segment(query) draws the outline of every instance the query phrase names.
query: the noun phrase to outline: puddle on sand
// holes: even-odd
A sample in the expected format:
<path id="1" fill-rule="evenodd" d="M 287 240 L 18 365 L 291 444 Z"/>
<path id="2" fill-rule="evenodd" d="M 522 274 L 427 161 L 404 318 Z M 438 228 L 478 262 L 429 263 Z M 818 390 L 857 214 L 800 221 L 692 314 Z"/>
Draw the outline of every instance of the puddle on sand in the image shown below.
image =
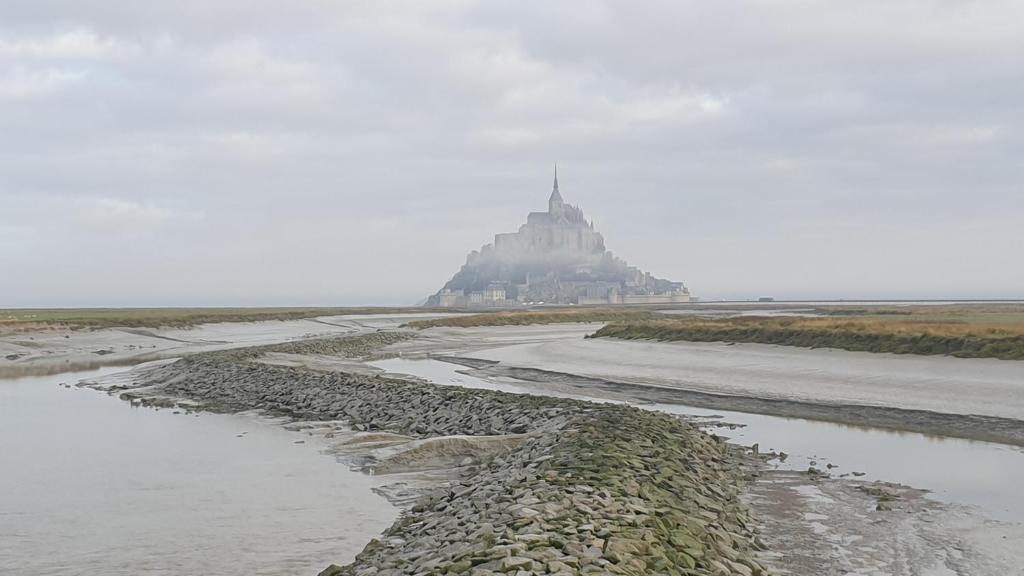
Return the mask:
<path id="1" fill-rule="evenodd" d="M 896 482 L 931 491 L 934 498 L 944 501 L 978 506 L 995 519 L 1024 521 L 1024 498 L 1020 498 L 1020 488 L 1024 483 L 1024 450 L 1013 446 L 873 428 L 857 427 L 827 422 L 716 410 L 709 410 L 682 405 L 657 403 L 653 404 L 637 404 L 637 407 L 717 422 L 741 425 L 734 428 L 709 426 L 708 430 L 743 445 L 759 444 L 761 452 L 780 451 L 789 454 L 785 462 L 773 461 L 770 465 L 781 470 L 805 470 L 811 465 L 834 476 L 849 474 L 851 478 Z M 387 371 L 417 376 L 435 383 L 501 391 L 595 400 L 584 396 L 548 392 L 541 384 L 505 378 L 493 380 L 459 373 L 468 368 L 432 359 L 406 359 L 396 358 L 370 363 Z"/>
<path id="2" fill-rule="evenodd" d="M 782 451 L 789 455 L 785 462 L 774 461 L 769 464 L 781 470 L 807 470 L 811 465 L 836 477 L 847 473 L 852 478 L 896 482 L 931 491 L 933 496 L 942 501 L 970 504 L 979 506 L 998 519 L 1024 521 L 1024 499 L 1020 498 L 1020 487 L 1024 482 L 1024 449 L 1006 445 L 874 428 L 858 427 L 826 422 L 706 409 L 670 404 L 653 404 L 643 407 L 680 415 L 712 417 L 719 421 L 745 425 L 736 429 L 714 428 L 708 430 L 743 445 L 758 443 L 761 452 Z"/>

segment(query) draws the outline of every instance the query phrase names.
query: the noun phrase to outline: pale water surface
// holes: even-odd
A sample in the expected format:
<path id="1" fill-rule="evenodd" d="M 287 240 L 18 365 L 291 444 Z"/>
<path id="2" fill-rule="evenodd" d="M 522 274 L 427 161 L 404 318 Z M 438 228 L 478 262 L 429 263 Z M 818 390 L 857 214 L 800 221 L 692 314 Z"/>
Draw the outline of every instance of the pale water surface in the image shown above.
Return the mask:
<path id="1" fill-rule="evenodd" d="M 789 454 L 785 462 L 773 461 L 773 467 L 786 470 L 807 470 L 813 462 L 816 467 L 833 475 L 850 474 L 853 478 L 897 482 L 931 491 L 938 500 L 980 507 L 990 517 L 1020 522 L 1024 520 L 1024 451 L 1012 446 L 864 427 L 857 427 L 811 420 L 705 409 L 676 404 L 636 404 L 641 408 L 741 425 L 732 430 L 726 427 L 708 427 L 709 431 L 748 446 L 757 443 L 763 453 L 772 449 Z M 542 384 L 505 379 L 493 380 L 462 373 L 467 368 L 436 360 L 395 358 L 371 363 L 387 371 L 418 376 L 436 383 L 511 392 L 592 399 L 584 396 L 553 393 Z M 839 467 L 828 470 L 829 463 Z M 865 475 L 852 476 L 854 471 Z"/>
<path id="2" fill-rule="evenodd" d="M 122 370 L 115 369 L 0 381 L 0 574 L 174 575 L 191 574 L 242 575 L 314 575 L 331 563 L 347 563 L 371 538 L 395 521 L 398 510 L 371 491 L 376 482 L 321 453 L 315 439 L 254 416 L 201 414 L 197 416 L 136 407 L 95 390 L 57 386 Z"/>

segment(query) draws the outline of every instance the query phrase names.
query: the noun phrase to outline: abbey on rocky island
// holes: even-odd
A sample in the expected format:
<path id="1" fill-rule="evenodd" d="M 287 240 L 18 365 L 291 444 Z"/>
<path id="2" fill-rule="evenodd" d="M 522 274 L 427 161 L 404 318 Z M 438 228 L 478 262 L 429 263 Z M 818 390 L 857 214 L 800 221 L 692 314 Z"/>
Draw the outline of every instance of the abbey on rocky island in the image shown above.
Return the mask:
<path id="1" fill-rule="evenodd" d="M 469 254 L 465 264 L 443 288 L 427 300 L 427 306 L 457 307 L 513 306 L 519 304 L 574 304 L 585 305 L 682 303 L 694 300 L 682 283 L 658 278 L 629 265 L 606 250 L 603 237 L 586 218 L 581 208 L 566 203 L 560 194 L 556 167 L 553 189 L 549 199 L 547 212 L 532 212 L 518 232 L 497 234 L 493 243 Z"/>

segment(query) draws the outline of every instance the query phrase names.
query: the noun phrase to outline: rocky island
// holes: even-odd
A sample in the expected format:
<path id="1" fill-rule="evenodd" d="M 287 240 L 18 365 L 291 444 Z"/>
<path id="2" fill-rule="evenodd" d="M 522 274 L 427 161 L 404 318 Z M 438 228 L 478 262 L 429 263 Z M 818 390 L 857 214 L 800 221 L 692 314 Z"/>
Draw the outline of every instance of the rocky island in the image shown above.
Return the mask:
<path id="1" fill-rule="evenodd" d="M 532 212 L 518 232 L 497 234 L 493 243 L 469 254 L 465 264 L 438 292 L 427 299 L 427 306 L 460 307 L 512 306 L 522 304 L 578 304 L 583 305 L 634 304 L 664 304 L 689 302 L 693 299 L 683 283 L 659 278 L 630 265 L 606 249 L 603 237 L 579 207 L 566 203 L 560 193 L 556 169 L 547 212 Z"/>

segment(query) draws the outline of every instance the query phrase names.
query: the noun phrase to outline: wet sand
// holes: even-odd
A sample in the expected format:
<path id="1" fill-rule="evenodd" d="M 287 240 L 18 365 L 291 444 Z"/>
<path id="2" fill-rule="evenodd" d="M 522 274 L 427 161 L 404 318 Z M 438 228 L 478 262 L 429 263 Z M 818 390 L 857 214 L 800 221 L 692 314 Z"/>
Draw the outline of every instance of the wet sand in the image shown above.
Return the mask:
<path id="1" fill-rule="evenodd" d="M 871 481 L 898 481 L 929 490 L 930 497 L 949 503 L 968 504 L 995 518 L 1017 522 L 1024 521 L 1024 502 L 1017 498 L 1020 484 L 1024 481 L 1024 448 L 1012 446 L 869 427 L 851 426 L 823 421 L 706 409 L 675 403 L 650 403 L 640 398 L 628 396 L 622 387 L 613 387 L 615 399 L 603 391 L 599 392 L 603 397 L 587 396 L 596 392 L 592 388 L 567 386 L 564 382 L 527 381 L 492 375 L 491 371 L 474 369 L 436 359 L 391 358 L 369 362 L 391 374 L 406 374 L 435 383 L 470 388 L 606 402 L 630 402 L 641 408 L 677 415 L 735 443 L 746 446 L 758 444 L 762 453 L 784 451 L 788 456 L 783 460 L 775 458 L 766 465 L 769 470 L 806 472 L 812 465 L 837 477 Z"/>
<path id="2" fill-rule="evenodd" d="M 936 415 L 968 427 L 999 421 L 1020 429 L 1024 363 L 928 357 L 911 357 L 825 350 L 804 350 L 769 346 L 630 342 L 582 339 L 598 328 L 598 324 L 422 331 L 422 338 L 393 345 L 387 350 L 411 358 L 453 353 L 478 364 L 480 373 L 498 378 L 517 373 L 538 376 L 535 382 L 567 392 L 613 398 L 673 402 L 690 395 L 746 405 L 750 413 L 781 405 L 825 420 L 860 411 L 869 418 L 889 413 L 896 427 L 911 414 Z M 895 510 L 870 510 L 877 502 L 851 490 L 854 483 L 812 478 L 802 475 L 759 483 L 751 493 L 768 529 L 789 553 L 785 564 L 801 575 L 839 567 L 853 573 L 930 574 L 1018 574 L 1021 559 L 1015 545 L 1024 537 L 1020 526 L 991 522 L 965 508 L 922 501 L 915 490 L 903 490 Z M 347 334 L 401 324 L 393 318 L 342 319 L 323 325 Z M 331 369 L 326 359 L 286 355 L 272 359 L 277 362 Z M 194 342 L 183 347 L 190 351 L 208 346 L 243 347 L 225 339 L 218 342 Z M 806 494 L 809 484 L 821 494 Z M 272 331 L 275 339 L 290 331 Z"/>
<path id="3" fill-rule="evenodd" d="M 711 430 L 746 444 L 761 441 L 762 451 L 772 447 L 792 453 L 785 464 L 772 458 L 761 479 L 751 484 L 746 496 L 762 523 L 762 533 L 770 551 L 762 560 L 782 573 L 796 574 L 989 575 L 1022 574 L 1020 544 L 1024 537 L 1016 495 L 1022 455 L 1017 448 L 901 434 L 797 420 L 726 413 L 707 420 Z M 492 359 L 511 349 L 546 348 L 563 342 L 549 329 L 520 331 L 520 337 L 535 343 L 513 345 L 515 329 L 502 329 L 503 334 L 474 334 L 461 349 L 450 335 L 432 343 L 413 340 L 391 347 L 402 350 L 403 358 L 377 361 L 372 365 L 392 371 L 414 374 L 442 384 L 558 396 L 598 396 L 615 401 L 650 401 L 652 385 L 621 385 L 607 380 L 525 368 L 500 370 Z M 700 413 L 684 406 L 651 404 L 644 407 L 681 414 Z M 435 356 L 435 360 L 446 360 L 449 365 L 421 358 L 423 350 L 464 355 L 463 359 Z M 759 420 L 748 432 L 727 423 L 744 421 L 745 417 Z M 807 467 L 812 464 L 825 470 L 834 463 L 839 466 L 825 474 L 808 474 Z M 877 484 L 873 481 L 914 482 L 915 486 Z M 604 363 L 624 360 L 621 350 Z M 493 348 L 495 340 L 502 340 L 509 346 Z M 775 427 L 760 420 L 774 420 L 784 425 Z M 909 411 L 896 410 L 892 413 L 903 418 Z M 529 380 L 515 379 L 516 374 L 529 376 Z M 812 433 L 820 442 L 802 437 Z M 949 417 L 964 422 L 963 414 Z M 936 494 L 918 488 L 937 488 Z M 805 404 L 788 402 L 798 409 Z M 666 398 L 676 395 L 669 389 Z"/>
<path id="4" fill-rule="evenodd" d="M 937 503 L 927 498 L 927 492 L 901 485 L 872 484 L 834 479 L 809 480 L 806 474 L 772 471 L 751 486 L 746 497 L 760 518 L 764 541 L 773 552 L 768 562 L 796 575 L 845 574 L 903 576 L 991 575 L 1004 576 L 1024 574 L 1019 543 L 1024 536 L 1024 528 L 1019 524 L 994 522 L 979 515 L 969 507 Z"/>
<path id="5" fill-rule="evenodd" d="M 424 330 L 421 338 L 392 348 L 405 356 L 455 355 L 491 373 L 570 387 L 578 393 L 759 413 L 883 427 L 1024 445 L 1024 362 L 806 349 L 756 344 L 670 343 L 582 338 L 596 328 L 592 325 L 580 325 Z"/>
<path id="6" fill-rule="evenodd" d="M 760 344 L 666 343 L 568 338 L 540 345 L 528 344 L 466 354 L 470 357 L 500 361 L 507 364 L 633 383 L 685 388 L 692 391 L 797 401 L 878 406 L 956 414 L 971 414 L 1024 420 L 1024 362 L 943 357 L 928 357 L 831 350 L 810 350 Z"/>
<path id="7" fill-rule="evenodd" d="M 81 370 L 95 369 L 102 366 L 130 366 L 141 362 L 207 351 L 270 344 L 313 337 L 362 333 L 383 329 L 393 329 L 410 320 L 440 317 L 444 314 L 375 314 L 322 317 L 296 320 L 200 324 L 191 328 L 115 328 L 91 330 L 48 329 L 0 335 L 0 378 L 53 374 Z"/>

